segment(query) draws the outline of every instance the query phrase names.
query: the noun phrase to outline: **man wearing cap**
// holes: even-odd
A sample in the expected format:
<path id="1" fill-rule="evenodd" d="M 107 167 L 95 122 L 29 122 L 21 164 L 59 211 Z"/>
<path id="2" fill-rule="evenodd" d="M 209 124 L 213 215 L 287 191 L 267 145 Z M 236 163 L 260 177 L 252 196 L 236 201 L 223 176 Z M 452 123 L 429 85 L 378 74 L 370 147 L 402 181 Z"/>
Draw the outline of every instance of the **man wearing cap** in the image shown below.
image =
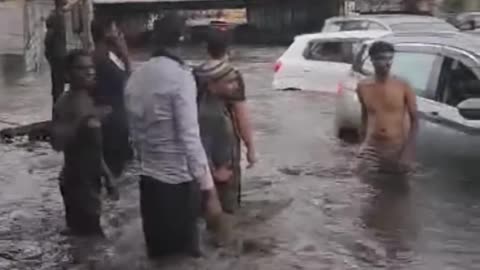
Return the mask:
<path id="1" fill-rule="evenodd" d="M 184 20 L 175 14 L 169 14 L 155 22 L 153 36 L 153 57 L 131 75 L 126 87 L 125 96 L 126 107 L 133 144 L 140 163 L 140 199 L 143 228 L 149 257 L 157 257 L 174 253 L 188 253 L 198 255 L 198 243 L 196 222 L 200 209 L 200 190 L 208 190 L 212 196 L 216 197 L 213 181 L 210 172 L 206 155 L 200 139 L 196 98 L 197 90 L 193 75 L 176 53 L 185 25 Z M 207 208 L 221 214 L 219 202 L 211 199 Z"/>
<path id="2" fill-rule="evenodd" d="M 247 151 L 246 157 L 250 168 L 257 162 L 253 140 L 253 134 L 246 102 L 244 81 L 239 71 L 232 67 L 227 58 L 228 41 L 223 34 L 214 31 L 209 34 L 207 45 L 207 50 L 210 58 L 194 70 L 198 80 L 199 90 L 199 104 L 200 126 L 202 138 L 210 163 L 222 208 L 227 213 L 234 214 L 240 206 L 241 192 L 241 169 L 240 165 L 241 157 L 241 140 L 245 144 Z"/>

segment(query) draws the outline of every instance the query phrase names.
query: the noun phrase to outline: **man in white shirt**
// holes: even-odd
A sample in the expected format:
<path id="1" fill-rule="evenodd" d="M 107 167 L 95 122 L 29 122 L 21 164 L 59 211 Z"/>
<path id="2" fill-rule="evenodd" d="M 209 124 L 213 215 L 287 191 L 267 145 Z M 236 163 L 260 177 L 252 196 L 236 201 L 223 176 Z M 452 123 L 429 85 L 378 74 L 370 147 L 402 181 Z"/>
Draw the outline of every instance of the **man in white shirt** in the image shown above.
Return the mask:
<path id="1" fill-rule="evenodd" d="M 175 15 L 167 15 L 155 23 L 154 34 L 154 53 L 152 58 L 133 73 L 128 81 L 125 93 L 125 103 L 132 141 L 140 164 L 140 194 L 142 221 L 149 257 L 157 257 L 173 253 L 187 253 L 198 255 L 198 249 L 196 220 L 200 212 L 200 190 L 208 190 L 216 198 L 215 190 L 206 155 L 200 139 L 196 102 L 197 90 L 193 75 L 190 70 L 177 55 L 176 51 L 181 39 L 185 24 L 182 18 Z M 218 200 L 209 200 L 210 213 L 222 213 Z"/>

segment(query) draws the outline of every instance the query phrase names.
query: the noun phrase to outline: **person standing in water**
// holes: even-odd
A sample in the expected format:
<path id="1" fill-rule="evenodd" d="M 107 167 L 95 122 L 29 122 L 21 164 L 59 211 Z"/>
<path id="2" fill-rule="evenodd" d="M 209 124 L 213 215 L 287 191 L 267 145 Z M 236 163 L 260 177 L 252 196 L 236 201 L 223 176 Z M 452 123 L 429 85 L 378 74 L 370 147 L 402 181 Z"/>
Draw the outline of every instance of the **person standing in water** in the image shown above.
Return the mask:
<path id="1" fill-rule="evenodd" d="M 115 177 L 120 177 L 124 169 L 126 162 L 131 158 L 131 150 L 129 140 L 129 135 L 124 102 L 124 90 L 130 71 L 130 62 L 128 58 L 128 53 L 122 45 L 123 41 L 114 21 L 109 18 L 97 18 L 92 22 L 91 29 L 92 35 L 95 45 L 94 58 L 96 70 L 96 89 L 93 95 L 96 105 L 107 106 L 111 108 L 111 113 L 102 121 L 103 146 L 104 158 Z"/>
<path id="2" fill-rule="evenodd" d="M 210 59 L 196 68 L 195 74 L 197 75 L 199 88 L 200 120 L 203 141 L 210 159 L 214 178 L 223 210 L 228 213 L 233 213 L 239 208 L 241 199 L 241 141 L 243 141 L 247 149 L 247 160 L 251 168 L 256 162 L 256 154 L 253 139 L 253 134 L 246 102 L 244 81 L 239 71 L 233 68 L 229 63 L 227 55 L 228 47 L 228 41 L 226 37 L 216 31 L 212 31 L 209 36 L 207 44 L 207 49 Z"/>
<path id="3" fill-rule="evenodd" d="M 102 150 L 101 118 L 105 112 L 101 109 L 94 106 L 91 94 L 95 87 L 95 72 L 93 60 L 89 53 L 81 50 L 74 50 L 67 55 L 65 65 L 68 79 L 70 83 L 70 91 L 64 93 L 54 106 L 51 130 L 52 135 L 51 142 L 53 149 L 64 153 L 64 164 L 60 179 L 60 190 L 64 202 L 67 226 L 74 235 L 104 236 L 100 223 L 101 201 L 101 178 L 105 177 L 107 190 L 110 195 L 117 197 L 117 192 L 112 182 L 113 176 L 103 159 Z"/>
<path id="4" fill-rule="evenodd" d="M 359 167 L 360 173 L 370 179 L 378 175 L 395 176 L 403 177 L 408 171 L 407 157 L 413 152 L 418 126 L 416 98 L 415 94 L 407 82 L 396 78 L 390 75 L 390 71 L 394 56 L 394 45 L 380 41 L 372 44 L 369 50 L 369 54 L 375 71 L 374 77 L 363 80 L 358 84 L 357 93 L 362 109 L 362 131 L 363 143 L 359 156 L 360 160 Z"/>
<path id="5" fill-rule="evenodd" d="M 168 14 L 155 22 L 153 32 L 154 52 L 151 59 L 133 72 L 127 84 L 125 97 L 128 119 L 132 141 L 140 164 L 140 200 L 143 229 L 149 258 L 155 258 L 174 253 L 185 253 L 195 256 L 200 254 L 198 239 L 197 222 L 200 212 L 200 191 L 203 190 L 210 194 L 207 205 L 208 213 L 213 216 L 221 216 L 222 212 L 216 193 L 205 152 L 200 137 L 196 98 L 197 90 L 192 72 L 184 63 L 178 55 L 178 50 L 185 27 L 185 21 L 176 14 Z"/>
<path id="6" fill-rule="evenodd" d="M 51 84 L 52 106 L 64 91 L 65 83 L 65 76 L 64 72 L 65 68 L 64 61 L 67 52 L 66 37 L 66 32 L 64 10 L 67 4 L 66 0 L 55 0 L 55 8 L 46 20 L 47 31 L 44 42 L 45 48 L 45 56 L 50 66 L 51 78 Z"/>

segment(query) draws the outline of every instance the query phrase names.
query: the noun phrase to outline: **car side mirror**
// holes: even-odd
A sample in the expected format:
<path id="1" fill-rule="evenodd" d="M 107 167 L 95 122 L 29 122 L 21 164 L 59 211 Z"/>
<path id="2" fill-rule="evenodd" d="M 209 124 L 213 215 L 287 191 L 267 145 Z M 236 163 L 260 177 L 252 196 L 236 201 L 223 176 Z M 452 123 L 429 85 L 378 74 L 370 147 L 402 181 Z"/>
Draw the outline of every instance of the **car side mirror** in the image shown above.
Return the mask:
<path id="1" fill-rule="evenodd" d="M 457 106 L 457 108 L 461 116 L 462 115 L 465 119 L 472 120 L 480 120 L 480 98 L 470 98 L 460 102 Z"/>

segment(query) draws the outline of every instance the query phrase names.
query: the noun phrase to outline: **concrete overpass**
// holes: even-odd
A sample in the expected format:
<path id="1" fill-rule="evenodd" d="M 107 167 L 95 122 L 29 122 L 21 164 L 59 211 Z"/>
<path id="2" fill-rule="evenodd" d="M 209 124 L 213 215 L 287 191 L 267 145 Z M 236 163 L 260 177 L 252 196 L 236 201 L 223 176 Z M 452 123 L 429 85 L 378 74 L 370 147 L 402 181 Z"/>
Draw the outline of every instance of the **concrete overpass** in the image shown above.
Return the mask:
<path id="1" fill-rule="evenodd" d="M 239 8 L 245 8 L 247 5 L 245 0 L 94 0 L 94 5 L 101 9 L 107 8 L 110 9 L 122 9 L 128 6 L 129 9 L 135 11 L 155 10 L 162 9 L 216 9 Z"/>
<path id="2" fill-rule="evenodd" d="M 302 33 L 319 31 L 322 27 L 325 19 L 339 14 L 343 1 L 344 0 L 230 0 L 94 0 L 95 8 L 96 12 L 113 14 L 120 17 L 125 18 L 134 16 L 139 13 L 158 13 L 165 10 L 226 9 L 231 8 L 246 8 L 248 25 L 242 27 L 242 33 L 250 39 L 260 42 L 289 42 L 296 35 Z"/>

